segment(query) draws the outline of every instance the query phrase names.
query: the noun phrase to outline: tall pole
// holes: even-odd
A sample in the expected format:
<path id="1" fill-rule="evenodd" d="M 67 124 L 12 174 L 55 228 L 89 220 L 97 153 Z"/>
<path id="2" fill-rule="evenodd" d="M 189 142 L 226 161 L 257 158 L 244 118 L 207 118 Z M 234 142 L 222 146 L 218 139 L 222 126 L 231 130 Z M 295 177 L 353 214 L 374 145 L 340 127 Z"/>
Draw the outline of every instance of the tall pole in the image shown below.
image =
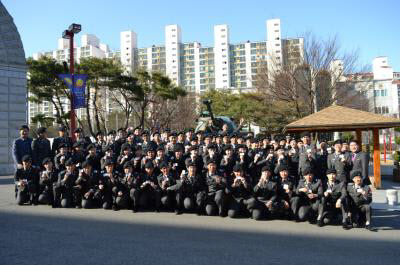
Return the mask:
<path id="1" fill-rule="evenodd" d="M 75 134 L 74 134 L 76 126 L 75 115 L 74 103 L 74 99 L 72 91 L 71 90 L 70 105 L 71 103 L 70 110 L 70 134 L 72 138 L 73 141 L 75 141 Z M 70 43 L 70 71 L 72 82 L 72 87 L 73 89 L 75 85 L 74 78 L 74 40 L 73 42 L 74 37 L 74 33 L 72 32 L 70 32 L 70 39 L 69 37 Z"/>

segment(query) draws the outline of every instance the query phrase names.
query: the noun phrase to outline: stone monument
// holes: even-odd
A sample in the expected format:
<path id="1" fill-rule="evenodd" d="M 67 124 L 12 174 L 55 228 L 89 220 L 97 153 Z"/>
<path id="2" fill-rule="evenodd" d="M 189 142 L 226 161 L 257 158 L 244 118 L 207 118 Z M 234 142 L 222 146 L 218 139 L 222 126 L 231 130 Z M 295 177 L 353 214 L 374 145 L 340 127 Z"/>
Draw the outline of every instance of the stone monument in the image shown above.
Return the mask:
<path id="1" fill-rule="evenodd" d="M 27 69 L 25 55 L 20 36 L 12 18 L 4 6 L 0 1 L 0 175 L 4 175 L 13 174 L 14 170 L 13 160 L 11 150 L 13 140 L 19 136 L 18 128 L 23 124 L 27 124 Z"/>

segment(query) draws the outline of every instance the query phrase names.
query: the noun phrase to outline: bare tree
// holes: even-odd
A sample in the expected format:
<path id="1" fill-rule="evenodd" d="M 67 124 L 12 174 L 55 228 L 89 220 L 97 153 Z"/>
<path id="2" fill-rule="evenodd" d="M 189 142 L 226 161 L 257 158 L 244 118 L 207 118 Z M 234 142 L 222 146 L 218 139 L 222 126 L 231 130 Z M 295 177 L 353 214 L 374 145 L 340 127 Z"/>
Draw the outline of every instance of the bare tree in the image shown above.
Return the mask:
<path id="1" fill-rule="evenodd" d="M 304 46 L 296 50 L 298 60 L 294 62 L 285 61 L 282 66 L 279 61 L 274 61 L 274 56 L 269 56 L 270 63 L 264 63 L 257 74 L 256 87 L 258 92 L 271 99 L 277 101 L 281 101 L 292 104 L 296 110 L 298 118 L 313 113 L 333 104 L 336 104 L 364 109 L 366 101 L 365 94 L 361 91 L 354 91 L 351 81 L 348 79 L 348 75 L 361 70 L 358 64 L 359 55 L 357 50 L 348 52 L 341 49 L 339 42 L 336 36 L 325 39 L 321 39 L 310 33 L 306 33 L 304 40 Z M 291 45 L 284 46 L 284 56 L 288 57 L 293 53 Z"/>

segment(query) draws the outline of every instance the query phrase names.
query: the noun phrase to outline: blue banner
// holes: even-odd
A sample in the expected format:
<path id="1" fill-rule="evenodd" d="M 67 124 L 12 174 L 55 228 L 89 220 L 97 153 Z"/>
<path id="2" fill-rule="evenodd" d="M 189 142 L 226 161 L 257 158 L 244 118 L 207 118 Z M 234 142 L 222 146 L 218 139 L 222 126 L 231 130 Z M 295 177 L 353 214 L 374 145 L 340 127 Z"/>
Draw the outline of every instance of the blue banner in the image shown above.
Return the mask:
<path id="1" fill-rule="evenodd" d="M 63 80 L 67 86 L 71 91 L 73 98 L 73 109 L 77 109 L 86 107 L 85 92 L 87 77 L 87 75 L 82 74 L 78 74 L 74 75 L 74 86 L 72 83 L 72 75 L 70 74 L 61 74 L 60 73 L 59 78 Z"/>

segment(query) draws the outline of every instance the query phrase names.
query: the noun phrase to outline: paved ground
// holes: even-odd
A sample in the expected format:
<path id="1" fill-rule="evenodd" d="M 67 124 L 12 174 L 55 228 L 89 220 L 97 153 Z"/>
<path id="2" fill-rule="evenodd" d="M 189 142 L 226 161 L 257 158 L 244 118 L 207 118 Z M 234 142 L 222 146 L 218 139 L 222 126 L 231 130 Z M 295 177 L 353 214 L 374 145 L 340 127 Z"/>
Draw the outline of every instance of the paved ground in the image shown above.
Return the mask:
<path id="1" fill-rule="evenodd" d="M 169 213 L 132 213 L 126 210 L 116 212 L 103 210 L 53 209 L 47 206 L 16 206 L 13 197 L 12 177 L 0 177 L 0 264 L 319 264 L 398 264 L 398 253 L 400 246 L 400 211 L 374 210 L 373 222 L 377 230 L 373 233 L 360 228 L 345 231 L 340 227 L 333 226 L 320 228 L 306 223 L 297 223 L 286 221 L 267 221 L 259 222 L 249 219 L 232 219 L 216 217 L 200 217 L 189 214 L 179 216 Z"/>

